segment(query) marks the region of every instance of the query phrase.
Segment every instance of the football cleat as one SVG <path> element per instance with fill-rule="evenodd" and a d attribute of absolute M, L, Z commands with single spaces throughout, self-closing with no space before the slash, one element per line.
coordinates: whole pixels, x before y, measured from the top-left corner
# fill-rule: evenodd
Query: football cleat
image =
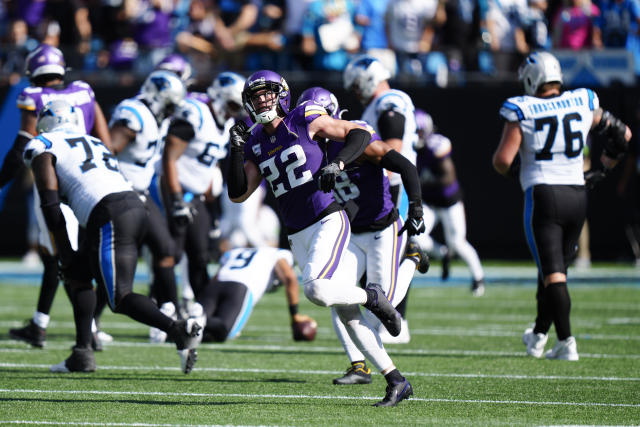
<path fill-rule="evenodd" d="M 197 360 L 197 352 L 195 348 L 189 349 L 177 350 L 179 356 L 181 360 L 181 369 L 184 374 L 189 374 L 193 368 Z"/>
<path fill-rule="evenodd" d="M 366 286 L 367 295 L 371 292 L 375 292 L 375 297 L 372 301 L 368 301 L 363 304 L 365 308 L 369 309 L 382 323 L 390 334 L 395 337 L 399 335 L 401 331 L 402 321 L 402 317 L 387 298 L 379 284 L 371 283 Z"/>
<path fill-rule="evenodd" d="M 425 274 L 428 272 L 430 265 L 430 261 L 426 251 L 424 251 L 416 241 L 412 239 L 409 239 L 406 246 L 404 257 L 413 260 L 416 264 L 416 268 L 420 273 Z"/>
<path fill-rule="evenodd" d="M 413 390 L 411 385 L 409 381 L 405 379 L 404 381 L 396 384 L 388 384 L 386 388 L 386 394 L 384 398 L 380 401 L 374 404 L 373 406 L 380 407 L 388 407 L 395 406 L 401 401 L 409 398 L 413 394 Z"/>
<path fill-rule="evenodd" d="M 104 343 L 110 343 L 114 341 L 113 336 L 103 331 L 99 330 L 97 332 L 97 336 L 103 344 Z"/>
<path fill-rule="evenodd" d="M 367 384 L 371 384 L 371 370 L 367 367 L 365 362 L 354 362 L 342 377 L 333 379 L 333 385 L 344 385 Z"/>
<path fill-rule="evenodd" d="M 167 333 L 155 327 L 151 327 L 149 333 L 150 343 L 164 343 L 167 339 Z M 160 311 L 165 315 L 175 320 L 177 319 L 177 315 L 175 305 L 171 302 L 166 302 L 160 307 Z"/>
<path fill-rule="evenodd" d="M 484 282 L 485 281 L 481 279 L 479 280 L 473 280 L 473 281 L 471 285 L 471 291 L 473 295 L 474 296 L 478 297 L 483 296 L 485 292 Z"/>
<path fill-rule="evenodd" d="M 527 328 L 524 332 L 522 339 L 527 348 L 527 354 L 532 356 L 536 358 L 540 358 L 544 352 L 544 348 L 547 342 L 548 338 L 547 334 L 538 333 L 534 333 L 532 328 Z"/>
<path fill-rule="evenodd" d="M 21 328 L 13 328 L 9 330 L 9 335 L 12 339 L 19 340 L 26 342 L 35 347 L 43 348 L 46 342 L 46 329 L 39 326 L 32 321 L 34 320 L 29 320 L 25 326 Z"/>
<path fill-rule="evenodd" d="M 202 332 L 201 334 L 202 327 L 195 319 L 191 318 L 187 319 L 183 319 L 175 321 L 168 332 L 168 336 L 175 343 L 178 350 L 191 349 L 195 349 L 202 340 Z"/>
<path fill-rule="evenodd" d="M 72 350 L 72 354 L 65 360 L 50 367 L 51 372 L 59 373 L 82 372 L 94 372 L 96 369 L 96 364 L 93 351 L 89 348 L 79 348 L 74 346 Z"/>
<path fill-rule="evenodd" d="M 572 361 L 579 361 L 579 356 L 577 350 L 577 345 L 574 336 L 570 336 L 564 340 L 557 341 L 552 350 L 547 351 L 545 355 L 547 359 L 565 360 Z"/>

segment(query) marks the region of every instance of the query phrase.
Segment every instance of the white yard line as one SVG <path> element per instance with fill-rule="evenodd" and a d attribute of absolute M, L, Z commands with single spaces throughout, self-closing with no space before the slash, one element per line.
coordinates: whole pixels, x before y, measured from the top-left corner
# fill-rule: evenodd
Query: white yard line
<path fill-rule="evenodd" d="M 488 379 L 529 380 L 596 381 L 615 382 L 613 381 L 632 382 L 639 382 L 640 378 L 636 377 L 574 376 L 548 375 L 528 375 L 520 374 L 516 375 L 502 374 L 470 374 L 448 373 L 410 372 L 404 372 L 405 375 L 411 377 L 426 377 Z M 274 369 L 254 368 L 227 368 L 205 367 L 198 366 L 193 370 L 204 372 L 236 373 L 279 374 L 320 375 L 340 375 L 343 371 L 319 370 Z M 125 366 L 99 365 L 98 370 L 105 371 L 180 371 L 179 367 L 155 366 Z M 0 363 L 0 367 L 4 368 L 27 369 L 48 369 L 51 365 L 41 364 Z"/>
<path fill-rule="evenodd" d="M 116 396 L 145 396 L 178 397 L 228 398 L 267 399 L 299 399 L 322 400 L 379 400 L 380 396 L 352 396 L 318 395 L 270 394 L 224 393 L 191 393 L 169 392 L 120 391 L 86 390 L 55 390 L 33 389 L 0 389 L 0 393 L 21 394 L 99 395 Z M 512 405 L 557 406 L 600 407 L 621 407 L 640 408 L 640 403 L 575 402 L 543 401 L 501 400 L 477 399 L 449 399 L 413 397 L 409 400 L 421 402 L 459 403 L 504 404 Z"/>

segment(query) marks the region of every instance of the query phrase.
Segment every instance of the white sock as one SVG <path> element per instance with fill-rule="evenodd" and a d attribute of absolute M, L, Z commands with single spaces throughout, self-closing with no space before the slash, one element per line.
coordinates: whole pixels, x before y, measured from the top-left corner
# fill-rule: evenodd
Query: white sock
<path fill-rule="evenodd" d="M 364 354 L 358 349 L 356 345 L 350 337 L 348 332 L 345 326 L 339 317 L 334 306 L 331 308 L 332 314 L 332 322 L 336 333 L 348 357 L 350 362 L 366 360 Z"/>
<path fill-rule="evenodd" d="M 33 322 L 40 327 L 44 329 L 46 329 L 48 326 L 50 320 L 50 316 L 46 314 L 36 311 L 33 316 Z"/>

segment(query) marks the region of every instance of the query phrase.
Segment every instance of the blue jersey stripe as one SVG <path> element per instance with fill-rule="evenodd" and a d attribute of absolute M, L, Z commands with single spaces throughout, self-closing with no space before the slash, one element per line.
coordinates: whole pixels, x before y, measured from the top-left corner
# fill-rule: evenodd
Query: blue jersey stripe
<path fill-rule="evenodd" d="M 589 102 L 589 107 L 592 112 L 594 109 L 594 92 L 590 89 L 586 89 L 587 91 Z"/>
<path fill-rule="evenodd" d="M 124 110 L 127 110 L 132 112 L 140 122 L 140 132 L 142 132 L 143 128 L 143 124 L 144 124 L 143 120 L 141 116 L 137 110 L 129 106 L 124 106 L 120 107 Z"/>
<path fill-rule="evenodd" d="M 52 145 L 51 141 L 50 141 L 43 136 L 41 135 L 39 135 L 35 138 L 41 141 L 45 144 L 46 148 L 51 148 L 52 146 Z"/>
<path fill-rule="evenodd" d="M 232 328 L 227 337 L 229 339 L 235 338 L 240 332 L 243 328 L 248 320 L 251 313 L 254 305 L 253 300 L 253 296 L 251 290 L 247 289 L 247 295 L 245 298 L 245 303 L 243 308 L 239 317 Z"/>
<path fill-rule="evenodd" d="M 198 128 L 201 129 L 203 125 L 203 114 L 199 105 L 198 104 L 198 103 L 191 99 L 185 99 L 185 101 L 190 103 L 194 105 L 197 109 L 199 113 L 200 117 L 200 124 Z"/>
<path fill-rule="evenodd" d="M 516 112 L 519 121 L 521 121 L 524 119 L 524 115 L 521 109 L 517 105 L 507 101 L 503 103 L 503 107 L 513 111 Z"/>
<path fill-rule="evenodd" d="M 523 217 L 524 226 L 527 243 L 537 266 L 539 271 L 541 272 L 540 268 L 541 268 L 539 256 L 536 244 L 535 239 L 532 221 L 533 219 L 534 202 L 533 197 L 533 187 L 529 187 L 525 192 L 524 214 Z"/>

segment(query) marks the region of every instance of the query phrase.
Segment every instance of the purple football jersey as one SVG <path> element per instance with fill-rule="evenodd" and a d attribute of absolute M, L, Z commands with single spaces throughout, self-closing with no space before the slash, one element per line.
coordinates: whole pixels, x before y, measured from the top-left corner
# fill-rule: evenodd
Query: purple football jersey
<path fill-rule="evenodd" d="M 364 229 L 388 216 L 394 209 L 388 177 L 381 166 L 365 161 L 360 164 L 352 164 L 345 167 L 345 171 L 338 176 L 334 192 L 339 202 L 343 204 L 352 199 L 359 208 L 355 217 L 350 220 L 353 230 Z M 327 156 L 330 161 L 334 159 L 343 146 L 343 143 L 331 141 L 327 148 Z M 379 136 L 366 122 L 355 120 L 352 121 L 366 128 L 372 133 L 370 144 L 376 140 L 380 140 Z"/>
<path fill-rule="evenodd" d="M 23 110 L 32 111 L 37 114 L 42 108 L 45 105 L 52 100 L 63 99 L 81 110 L 83 115 L 85 130 L 87 134 L 93 129 L 95 118 L 95 96 L 93 90 L 86 82 L 78 80 L 62 87 L 39 87 L 31 86 L 24 89 L 17 98 L 17 104 L 18 108 Z"/>
<path fill-rule="evenodd" d="M 417 152 L 416 166 L 421 180 L 422 196 L 423 202 L 429 205 L 440 207 L 448 207 L 462 200 L 462 192 L 458 180 L 454 180 L 451 184 L 444 186 L 437 182 L 436 175 L 440 163 L 451 154 L 451 143 L 449 139 L 442 135 L 438 134 L 431 134 L 427 139 L 424 147 Z"/>
<path fill-rule="evenodd" d="M 321 212 L 335 202 L 333 195 L 319 190 L 316 179 L 318 172 L 325 164 L 323 151 L 317 142 L 310 139 L 308 133 L 308 124 L 320 115 L 326 113 L 317 109 L 305 111 L 308 107 L 302 105 L 289 112 L 277 128 L 274 135 L 267 135 L 262 125 L 257 125 L 245 145 L 245 158 L 256 164 L 261 174 L 269 183 L 270 188 L 277 200 L 280 213 L 287 228 L 291 230 L 300 230 L 314 223 Z"/>

